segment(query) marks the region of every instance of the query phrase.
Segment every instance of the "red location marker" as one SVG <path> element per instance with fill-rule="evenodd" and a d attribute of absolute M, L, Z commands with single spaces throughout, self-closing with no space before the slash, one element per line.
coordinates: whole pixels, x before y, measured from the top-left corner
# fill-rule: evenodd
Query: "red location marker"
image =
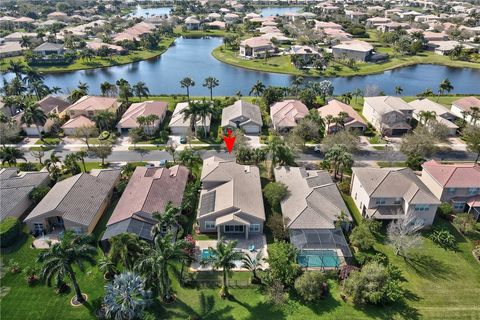
<path fill-rule="evenodd" d="M 227 148 L 228 152 L 230 153 L 232 152 L 236 137 L 234 136 L 232 136 L 232 132 L 231 129 L 227 129 L 227 136 L 224 136 L 223 139 Z"/>

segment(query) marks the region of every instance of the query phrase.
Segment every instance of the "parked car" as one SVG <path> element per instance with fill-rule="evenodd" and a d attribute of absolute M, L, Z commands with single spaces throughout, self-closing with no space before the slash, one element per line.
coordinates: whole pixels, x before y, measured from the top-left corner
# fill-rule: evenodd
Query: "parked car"
<path fill-rule="evenodd" d="M 320 145 L 315 145 L 314 150 L 314 152 L 320 153 L 321 152 Z"/>
<path fill-rule="evenodd" d="M 154 167 L 156 166 L 152 163 L 149 163 L 145 164 L 145 167 Z"/>
<path fill-rule="evenodd" d="M 186 144 L 187 142 L 187 137 L 183 136 L 181 137 L 180 138 L 180 143 L 182 144 Z"/>
<path fill-rule="evenodd" d="M 167 160 L 165 159 L 161 159 L 159 163 L 159 164 L 161 167 L 165 167 L 167 163 Z"/>

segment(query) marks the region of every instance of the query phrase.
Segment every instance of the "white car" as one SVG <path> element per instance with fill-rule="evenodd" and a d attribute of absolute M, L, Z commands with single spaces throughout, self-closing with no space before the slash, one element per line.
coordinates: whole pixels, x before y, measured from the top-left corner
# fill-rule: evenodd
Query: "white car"
<path fill-rule="evenodd" d="M 321 152 L 320 145 L 316 145 L 314 148 L 314 152 L 316 152 L 320 153 Z"/>

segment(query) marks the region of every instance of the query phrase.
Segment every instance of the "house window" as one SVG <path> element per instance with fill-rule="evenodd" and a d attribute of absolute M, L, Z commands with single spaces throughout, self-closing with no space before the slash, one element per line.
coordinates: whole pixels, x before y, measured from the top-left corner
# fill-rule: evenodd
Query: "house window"
<path fill-rule="evenodd" d="M 167 226 L 166 225 L 162 225 L 161 227 L 161 231 L 162 233 L 166 233 L 168 230 Z"/>
<path fill-rule="evenodd" d="M 224 232 L 227 233 L 240 233 L 244 232 L 244 226 L 240 225 L 225 225 L 224 228 Z"/>
<path fill-rule="evenodd" d="M 479 189 L 479 188 L 472 187 L 468 189 L 468 193 L 471 195 L 474 195 L 478 193 Z"/>
<path fill-rule="evenodd" d="M 34 223 L 34 230 L 39 232 L 43 230 L 43 224 L 41 223 Z"/>
<path fill-rule="evenodd" d="M 215 229 L 215 221 L 206 221 L 205 224 L 205 229 L 210 230 Z"/>
<path fill-rule="evenodd" d="M 259 232 L 260 230 L 260 225 L 258 224 L 251 224 L 249 230 L 251 232 Z"/>
<path fill-rule="evenodd" d="M 383 198 L 378 198 L 380 199 L 376 199 L 376 203 L 378 206 L 378 204 L 382 205 L 386 203 L 386 200 Z"/>
<path fill-rule="evenodd" d="M 462 210 L 463 212 L 465 205 L 465 203 L 454 203 L 454 209 L 457 210 Z"/>
<path fill-rule="evenodd" d="M 456 189 L 454 188 L 448 188 L 448 194 L 451 195 L 455 195 L 456 191 Z"/>
<path fill-rule="evenodd" d="M 394 202 L 394 204 L 401 204 L 401 198 L 396 198 Z"/>
<path fill-rule="evenodd" d="M 416 204 L 415 207 L 415 211 L 429 211 L 429 205 L 427 204 Z"/>

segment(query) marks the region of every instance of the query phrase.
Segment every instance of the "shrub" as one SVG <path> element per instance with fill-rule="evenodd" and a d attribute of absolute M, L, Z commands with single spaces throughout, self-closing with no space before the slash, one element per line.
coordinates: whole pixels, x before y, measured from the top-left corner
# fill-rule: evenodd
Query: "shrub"
<path fill-rule="evenodd" d="M 51 189 L 50 187 L 41 185 L 36 187 L 29 193 L 29 197 L 33 202 L 35 204 L 39 203 L 47 194 Z"/>
<path fill-rule="evenodd" d="M 20 171 L 38 171 L 38 170 L 37 166 L 33 163 L 31 162 L 25 162 L 27 163 L 22 163 L 18 164 L 18 167 Z"/>
<path fill-rule="evenodd" d="M 21 230 L 21 225 L 17 218 L 12 217 L 8 217 L 1 222 L 0 223 L 0 246 L 3 247 L 8 247 L 12 245 L 20 234 Z"/>
<path fill-rule="evenodd" d="M 454 219 L 453 222 L 454 226 L 463 234 L 472 231 L 475 226 L 476 221 L 475 220 L 472 214 L 467 213 L 463 213 L 461 214 L 457 214 Z"/>
<path fill-rule="evenodd" d="M 99 135 L 98 139 L 101 140 L 106 140 L 110 137 L 110 133 L 108 131 L 104 131 Z"/>
<path fill-rule="evenodd" d="M 340 190 L 343 194 L 349 194 L 350 190 L 350 182 L 348 181 L 343 181 L 339 183 L 338 186 Z"/>
<path fill-rule="evenodd" d="M 283 214 L 276 213 L 272 213 L 274 214 L 270 215 L 267 221 L 267 226 L 270 230 L 272 233 L 273 237 L 277 240 L 287 240 L 289 239 L 289 235 L 287 230 L 285 229 L 284 224 L 284 219 L 282 215 Z"/>
<path fill-rule="evenodd" d="M 448 216 L 448 215 L 452 214 L 453 210 L 453 208 L 451 204 L 447 202 L 444 202 L 439 206 L 438 211 L 439 213 L 442 218 L 447 218 Z"/>
<path fill-rule="evenodd" d="M 386 255 L 382 253 L 378 252 L 376 253 L 366 252 L 358 251 L 360 252 L 355 252 L 354 255 L 356 262 L 360 265 L 364 265 L 371 262 L 377 262 L 381 264 L 385 265 L 388 263 L 388 259 Z"/>
<path fill-rule="evenodd" d="M 264 187 L 263 192 L 265 197 L 269 203 L 272 208 L 277 209 L 278 209 L 280 203 L 287 194 L 288 192 L 287 187 L 282 183 L 274 182 L 270 182 Z"/>
<path fill-rule="evenodd" d="M 295 289 L 298 293 L 305 301 L 312 302 L 319 299 L 324 296 L 328 293 L 328 286 L 326 282 L 326 278 L 323 272 L 319 271 L 306 271 L 303 275 L 296 279 L 295 284 Z"/>
<path fill-rule="evenodd" d="M 276 280 L 280 281 L 285 287 L 291 287 L 294 283 L 301 270 L 300 266 L 297 262 L 297 255 L 298 251 L 292 244 L 282 241 L 280 242 L 276 242 L 268 247 L 268 257 L 267 261 L 270 266 L 268 273 L 267 282 L 272 282 Z"/>
<path fill-rule="evenodd" d="M 350 236 L 350 240 L 351 244 L 361 249 L 362 250 L 367 250 L 371 249 L 376 242 L 375 236 L 374 235 L 371 231 L 366 223 L 363 223 L 354 228 Z"/>
<path fill-rule="evenodd" d="M 8 261 L 8 267 L 11 273 L 14 274 L 15 274 L 22 270 L 21 269 L 20 264 L 16 261 L 12 259 Z"/>
<path fill-rule="evenodd" d="M 455 249 L 457 245 L 455 237 L 447 230 L 442 230 L 444 229 L 440 230 L 434 230 L 429 236 L 430 239 L 435 243 L 445 249 Z"/>

